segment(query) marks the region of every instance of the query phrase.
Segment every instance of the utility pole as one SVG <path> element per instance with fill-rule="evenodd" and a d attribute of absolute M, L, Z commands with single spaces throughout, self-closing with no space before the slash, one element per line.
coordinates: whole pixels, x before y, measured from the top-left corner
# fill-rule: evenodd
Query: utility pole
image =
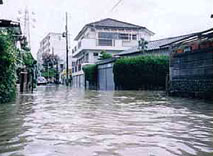
<path fill-rule="evenodd" d="M 23 31 L 24 35 L 27 39 L 29 49 L 31 46 L 31 41 L 30 28 L 32 24 L 32 28 L 35 28 L 34 22 L 35 24 L 36 20 L 35 17 L 34 19 L 35 14 L 34 12 L 30 12 L 28 8 L 28 6 L 26 6 L 24 12 L 23 10 L 19 10 L 18 13 L 19 15 L 17 19 L 22 25 L 23 23 Z M 23 11 L 24 13 L 24 14 L 22 13 Z"/>
<path fill-rule="evenodd" d="M 65 28 L 66 38 L 66 86 L 70 85 L 69 84 L 69 75 L 68 71 L 69 73 L 68 66 L 68 14 L 66 11 L 66 24 Z"/>

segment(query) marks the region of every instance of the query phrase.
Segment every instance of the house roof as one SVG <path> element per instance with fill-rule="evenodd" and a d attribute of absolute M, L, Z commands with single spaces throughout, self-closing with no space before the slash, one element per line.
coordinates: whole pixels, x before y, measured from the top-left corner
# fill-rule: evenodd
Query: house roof
<path fill-rule="evenodd" d="M 171 43 L 182 39 L 186 37 L 192 35 L 190 34 L 186 35 L 185 35 L 173 37 L 166 38 L 157 40 L 149 41 L 147 45 L 147 49 L 148 51 L 155 50 L 163 48 L 162 47 L 162 46 L 167 45 Z M 118 54 L 116 54 L 121 56 L 124 55 L 128 55 L 136 53 L 140 51 L 138 48 L 138 46 L 134 46 L 136 47 L 133 47 Z M 167 47 L 163 47 L 164 48 L 167 48 L 168 46 Z"/>
<path fill-rule="evenodd" d="M 98 65 L 105 64 L 113 62 L 115 62 L 116 58 L 117 57 L 114 57 L 110 58 L 98 61 L 96 64 Z"/>
<path fill-rule="evenodd" d="M 170 44 L 170 46 L 179 45 L 183 43 L 191 42 L 199 39 L 206 38 L 212 38 L 213 36 L 213 28 L 200 32 L 194 33 L 179 39 L 180 40 L 176 40 L 167 44 L 166 44 L 161 47 L 169 46 Z"/>
<path fill-rule="evenodd" d="M 115 19 L 108 18 L 95 22 L 87 24 L 87 26 L 100 27 L 114 27 L 118 28 L 116 27 L 123 28 L 133 28 L 138 29 L 142 28 L 144 29 L 145 27 L 140 26 L 125 22 L 116 20 Z"/>
<path fill-rule="evenodd" d="M 125 22 L 114 19 L 108 18 L 98 21 L 87 24 L 86 24 L 78 34 L 75 39 L 76 40 L 78 40 L 81 35 L 85 32 L 88 27 L 101 28 L 109 28 L 126 29 L 134 29 L 138 30 L 143 29 L 145 30 L 152 35 L 154 35 L 154 33 L 146 28 L 146 27 L 141 26 Z"/>
<path fill-rule="evenodd" d="M 21 27 L 19 22 L 15 22 L 10 20 L 0 19 L 0 28 L 5 28 L 12 27 L 16 29 L 16 33 L 18 34 L 22 34 Z"/>

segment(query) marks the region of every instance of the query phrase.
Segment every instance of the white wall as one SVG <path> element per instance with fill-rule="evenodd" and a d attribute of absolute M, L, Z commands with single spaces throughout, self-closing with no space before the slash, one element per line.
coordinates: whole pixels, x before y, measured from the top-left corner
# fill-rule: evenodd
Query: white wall
<path fill-rule="evenodd" d="M 66 56 L 66 43 L 65 38 L 63 38 L 61 34 L 53 34 L 51 35 L 50 33 L 50 44 L 49 49 L 50 47 L 50 52 L 53 53 L 54 51 L 54 54 L 59 56 L 61 60 L 62 59 L 65 60 Z"/>
<path fill-rule="evenodd" d="M 132 47 L 137 46 L 138 42 L 139 41 L 133 40 L 127 41 L 117 40 L 113 40 L 114 42 L 114 46 L 99 46 L 97 45 L 98 40 L 94 39 L 82 39 L 81 42 L 81 48 L 78 49 L 73 55 L 74 57 L 81 51 L 85 49 L 90 50 L 104 50 L 119 51 L 126 50 Z"/>

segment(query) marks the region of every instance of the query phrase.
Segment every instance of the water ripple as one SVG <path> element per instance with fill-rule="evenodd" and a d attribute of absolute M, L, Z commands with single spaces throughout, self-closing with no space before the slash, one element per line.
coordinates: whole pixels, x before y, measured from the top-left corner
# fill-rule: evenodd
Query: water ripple
<path fill-rule="evenodd" d="M 32 94 L 25 94 L 19 95 L 15 103 L 8 103 L 0 107 L 0 155 L 5 156 L 63 156 L 69 155 L 82 156 L 165 156 L 183 156 L 202 155 L 209 156 L 213 155 L 213 108 L 211 103 L 195 100 L 179 98 L 166 97 L 163 92 L 123 91 L 108 92 L 100 91 L 87 91 L 62 87 L 40 87 L 37 91 Z"/>

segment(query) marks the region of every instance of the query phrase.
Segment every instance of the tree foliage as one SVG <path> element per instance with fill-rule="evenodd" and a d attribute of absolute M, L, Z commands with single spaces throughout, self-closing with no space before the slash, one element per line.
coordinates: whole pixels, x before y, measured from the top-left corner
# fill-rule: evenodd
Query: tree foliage
<path fill-rule="evenodd" d="M 102 52 L 99 54 L 101 54 L 99 58 L 99 60 L 102 60 L 112 58 L 112 55 L 104 51 L 100 51 Z"/>
<path fill-rule="evenodd" d="M 57 71 L 58 70 L 54 69 L 54 65 L 57 65 L 59 61 L 59 59 L 58 55 L 51 54 L 47 53 L 44 53 L 42 56 L 43 63 L 44 69 L 42 72 L 42 76 L 46 78 L 51 78 L 56 77 L 57 73 Z"/>
<path fill-rule="evenodd" d="M 48 78 L 49 77 L 50 78 L 55 77 L 57 73 L 56 69 L 50 68 L 50 69 L 43 71 L 42 74 L 43 77 Z"/>
<path fill-rule="evenodd" d="M 114 78 L 116 86 L 121 89 L 131 90 L 146 89 L 163 89 L 165 86 L 165 82 L 166 76 L 169 71 L 169 60 L 168 56 L 137 56 L 139 57 L 135 57 L 127 58 L 127 57 L 119 59 L 115 62 L 113 70 L 114 74 Z"/>
<path fill-rule="evenodd" d="M 23 62 L 25 66 L 29 68 L 33 67 L 34 64 L 36 64 L 36 61 L 33 57 L 30 51 L 25 51 L 23 54 Z"/>
<path fill-rule="evenodd" d="M 57 64 L 59 60 L 59 57 L 57 55 L 46 53 L 45 52 L 42 56 L 43 64 L 43 66 L 52 66 Z"/>
<path fill-rule="evenodd" d="M 16 93 L 16 66 L 17 50 L 14 43 L 14 39 L 11 36 L 11 35 L 1 32 L 0 33 L 0 72 L 1 70 L 0 79 L 0 103 L 4 103 L 9 101 L 13 99 L 15 97 Z"/>
<path fill-rule="evenodd" d="M 141 52 L 145 52 L 147 50 L 147 46 L 148 42 L 142 38 L 138 41 L 138 48 L 139 48 Z"/>
<path fill-rule="evenodd" d="M 97 85 L 97 65 L 93 64 L 95 65 L 88 65 L 84 67 L 83 66 L 83 70 L 85 74 L 85 79 L 92 85 Z"/>

